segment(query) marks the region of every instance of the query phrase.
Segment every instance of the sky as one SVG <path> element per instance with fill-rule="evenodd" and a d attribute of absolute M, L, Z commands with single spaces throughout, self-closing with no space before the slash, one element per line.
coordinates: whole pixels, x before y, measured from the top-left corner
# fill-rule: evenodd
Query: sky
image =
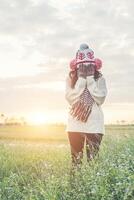
<path fill-rule="evenodd" d="M 69 70 L 69 61 L 73 58 L 81 43 L 86 43 L 95 51 L 95 56 L 101 58 L 103 62 L 102 72 L 106 80 L 108 90 L 108 94 L 102 108 L 104 112 L 105 123 L 112 123 L 118 120 L 125 120 L 130 122 L 134 120 L 134 42 L 134 16 L 133 12 L 134 4 L 134 0 L 72 0 L 46 0 L 0 0 L 0 112 L 6 115 L 23 116 L 30 120 L 41 121 L 66 122 L 67 119 L 68 105 L 64 95 L 65 87 L 65 78 Z"/>

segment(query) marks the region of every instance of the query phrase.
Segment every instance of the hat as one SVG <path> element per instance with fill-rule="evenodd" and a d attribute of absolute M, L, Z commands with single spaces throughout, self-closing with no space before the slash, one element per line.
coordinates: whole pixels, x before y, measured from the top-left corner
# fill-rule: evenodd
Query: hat
<path fill-rule="evenodd" d="M 95 68 L 96 70 L 100 70 L 102 66 L 102 61 L 98 58 L 96 58 L 94 59 L 95 63 Z M 74 71 L 77 69 L 76 59 L 72 59 L 70 62 L 70 68 L 73 72 Z"/>
<path fill-rule="evenodd" d="M 89 47 L 87 44 L 83 43 L 84 44 L 81 44 L 79 49 L 76 54 L 76 65 L 82 63 L 95 63 L 94 58 L 94 51 L 90 48 Z"/>
<path fill-rule="evenodd" d="M 95 58 L 95 62 L 96 70 L 99 70 L 102 66 L 102 62 L 99 58 Z"/>
<path fill-rule="evenodd" d="M 96 71 L 97 70 L 99 70 L 102 66 L 102 61 L 98 58 L 94 58 L 94 51 L 90 48 L 89 47 L 86 43 L 82 43 L 79 48 L 76 54 L 76 58 L 72 59 L 70 62 L 70 69 L 73 71 L 77 69 L 77 65 L 81 63 L 90 63 L 95 64 Z"/>
<path fill-rule="evenodd" d="M 85 43 L 83 43 L 81 44 L 79 49 L 81 50 L 88 49 L 90 47 Z"/>
<path fill-rule="evenodd" d="M 95 63 L 95 68 L 96 70 L 100 70 L 102 66 L 102 61 L 98 58 L 96 58 L 94 59 Z M 76 60 L 77 59 L 72 59 L 70 62 L 70 69 L 73 71 L 75 71 L 77 67 Z"/>
<path fill-rule="evenodd" d="M 76 63 L 76 59 L 72 59 L 70 62 L 70 69 L 73 71 L 75 71 L 77 67 Z"/>

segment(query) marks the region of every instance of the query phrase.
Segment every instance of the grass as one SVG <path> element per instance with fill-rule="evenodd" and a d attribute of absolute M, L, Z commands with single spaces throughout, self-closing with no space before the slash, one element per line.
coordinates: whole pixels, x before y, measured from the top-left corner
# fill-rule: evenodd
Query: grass
<path fill-rule="evenodd" d="M 64 127 L 60 126 L 52 126 L 50 127 L 1 127 L 0 132 L 0 200 L 8 200 L 6 199 L 14 200 L 132 200 L 134 195 L 134 162 L 133 158 L 134 152 L 134 126 L 106 126 L 106 134 L 101 145 L 99 157 L 89 164 L 86 161 L 86 157 L 84 155 L 83 164 L 80 170 L 76 171 L 74 178 L 70 177 L 70 171 L 71 161 L 70 152 L 67 135 L 64 131 Z"/>

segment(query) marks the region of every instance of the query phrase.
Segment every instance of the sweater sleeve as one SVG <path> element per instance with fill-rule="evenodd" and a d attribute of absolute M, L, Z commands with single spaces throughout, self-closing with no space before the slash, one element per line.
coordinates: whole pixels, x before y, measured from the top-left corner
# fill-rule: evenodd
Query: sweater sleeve
<path fill-rule="evenodd" d="M 87 76 L 87 87 L 96 103 L 99 105 L 103 104 L 107 94 L 107 88 L 105 79 L 102 75 L 97 81 L 94 80 L 94 76 Z"/>
<path fill-rule="evenodd" d="M 76 102 L 79 98 L 80 94 L 81 95 L 85 88 L 87 80 L 85 78 L 81 77 L 78 78 L 73 89 L 72 87 L 71 89 L 70 82 L 71 81 L 69 77 L 66 78 L 65 94 L 65 98 L 68 102 L 70 105 L 71 105 Z"/>

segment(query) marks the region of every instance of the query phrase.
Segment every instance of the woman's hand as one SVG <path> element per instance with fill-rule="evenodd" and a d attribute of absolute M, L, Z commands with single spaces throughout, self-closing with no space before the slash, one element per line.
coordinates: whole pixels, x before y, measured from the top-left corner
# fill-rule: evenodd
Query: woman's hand
<path fill-rule="evenodd" d="M 71 88 L 74 88 L 76 82 L 78 78 L 77 75 L 77 71 L 75 70 L 76 71 L 71 71 L 69 72 L 70 84 Z"/>
<path fill-rule="evenodd" d="M 74 71 L 70 71 L 69 73 L 69 77 L 72 79 L 76 79 L 77 77 L 77 71 L 76 70 Z"/>
<path fill-rule="evenodd" d="M 87 74 L 86 72 L 87 76 L 91 76 L 94 75 L 95 71 L 95 66 L 92 64 L 90 64 L 86 66 L 86 68 Z"/>
<path fill-rule="evenodd" d="M 77 75 L 78 77 L 82 77 L 86 79 L 87 71 L 86 66 L 84 64 L 80 64 L 78 69 L 77 70 Z"/>

